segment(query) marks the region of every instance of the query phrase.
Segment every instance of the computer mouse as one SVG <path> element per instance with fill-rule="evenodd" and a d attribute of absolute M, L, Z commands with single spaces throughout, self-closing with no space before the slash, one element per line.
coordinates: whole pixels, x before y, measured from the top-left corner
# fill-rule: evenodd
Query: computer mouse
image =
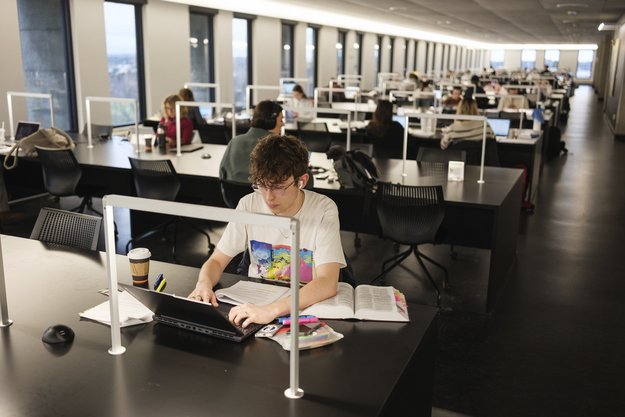
<path fill-rule="evenodd" d="M 205 153 L 201 155 L 201 158 L 204 159 L 209 159 L 211 158 L 211 154 L 207 153 Z"/>
<path fill-rule="evenodd" d="M 42 336 L 42 341 L 46 343 L 52 344 L 69 343 L 73 341 L 75 335 L 73 330 L 69 327 L 65 325 L 61 324 L 57 324 L 46 328 Z"/>

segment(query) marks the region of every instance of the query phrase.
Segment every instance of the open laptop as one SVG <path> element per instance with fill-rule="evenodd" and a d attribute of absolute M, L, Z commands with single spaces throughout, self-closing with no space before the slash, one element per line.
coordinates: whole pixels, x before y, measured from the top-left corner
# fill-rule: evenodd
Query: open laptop
<path fill-rule="evenodd" d="M 17 141 L 34 133 L 39 130 L 40 124 L 35 122 L 29 122 L 19 121 L 16 129 L 15 136 L 15 140 Z"/>
<path fill-rule="evenodd" d="M 488 118 L 488 122 L 492 129 L 497 139 L 504 139 L 508 138 L 510 130 L 510 126 L 511 120 L 509 119 L 502 119 Z"/>
<path fill-rule="evenodd" d="M 207 303 L 195 301 L 188 298 L 154 291 L 120 283 L 119 286 L 123 288 L 153 312 L 155 321 L 168 325 L 240 343 L 265 325 L 259 324 L 251 324 L 245 329 L 231 322 L 227 317 L 230 307 L 221 302 L 218 308 Z"/>

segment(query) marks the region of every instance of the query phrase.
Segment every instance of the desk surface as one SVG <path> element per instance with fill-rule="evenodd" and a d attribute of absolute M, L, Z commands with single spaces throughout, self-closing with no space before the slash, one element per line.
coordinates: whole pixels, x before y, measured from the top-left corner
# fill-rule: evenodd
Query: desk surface
<path fill-rule="evenodd" d="M 107 285 L 104 254 L 66 249 L 50 249 L 38 241 L 1 236 L 10 318 L 15 322 L 12 326 L 0 329 L 1 352 L 3 364 L 0 368 L 0 415 L 37 416 L 191 416 L 367 416 L 381 413 L 406 369 L 424 356 L 425 364 L 433 363 L 434 352 L 432 330 L 436 309 L 410 304 L 411 322 L 406 324 L 373 322 L 329 321 L 332 327 L 345 335 L 344 339 L 327 347 L 301 352 L 300 385 L 306 391 L 303 400 L 287 400 L 283 394 L 289 383 L 289 354 L 273 341 L 252 339 L 240 344 L 225 341 L 154 323 L 122 329 L 122 344 L 128 349 L 124 355 L 112 356 L 107 353 L 110 343 L 110 327 L 79 319 L 78 313 L 105 300 L 97 291 Z M 151 281 L 161 271 L 168 277 L 168 290 L 180 294 L 188 293 L 196 280 L 198 269 L 152 261 L 150 275 Z M 55 323 L 63 323 L 73 328 L 76 334 L 74 342 L 65 349 L 48 349 L 40 340 L 44 328 Z M 118 257 L 119 282 L 129 282 L 130 278 L 125 257 Z M 430 402 L 433 367 L 426 369 L 419 365 L 413 374 L 428 377 Z M 428 388 L 410 386 L 412 399 Z M 231 283 L 237 277 L 227 276 L 224 281 Z M 425 339 L 430 345 L 427 351 L 422 350 Z"/>

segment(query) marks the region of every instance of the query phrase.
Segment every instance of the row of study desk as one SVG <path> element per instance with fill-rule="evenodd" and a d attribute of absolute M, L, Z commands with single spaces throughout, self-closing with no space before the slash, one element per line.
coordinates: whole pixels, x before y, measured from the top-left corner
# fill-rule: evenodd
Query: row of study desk
<path fill-rule="evenodd" d="M 409 185 L 443 185 L 446 206 L 446 214 L 443 226 L 448 232 L 444 243 L 467 248 L 471 258 L 466 261 L 480 266 L 474 270 L 475 277 L 468 277 L 481 282 L 484 288 L 476 305 L 466 308 L 478 312 L 490 312 L 493 308 L 506 277 L 515 259 L 522 189 L 522 171 L 515 169 L 485 167 L 484 174 L 485 184 L 478 184 L 479 167 L 466 165 L 464 182 L 447 182 L 446 172 L 430 171 L 419 167 L 416 161 L 406 161 L 405 172 L 403 176 L 402 160 L 376 160 L 382 180 Z M 180 199 L 192 203 L 223 206 L 218 178 L 219 163 L 225 149 L 225 145 L 204 145 L 204 149 L 177 157 L 173 154 L 143 153 L 137 155 L 129 143 L 115 138 L 109 142 L 96 144 L 92 150 L 80 142 L 75 149 L 76 156 L 83 169 L 83 181 L 87 184 L 105 187 L 108 193 L 133 195 L 133 186 L 128 156 L 152 159 L 170 158 L 182 181 Z M 373 209 L 363 217 L 363 192 L 341 189 L 337 181 L 315 180 L 315 190 L 327 195 L 337 203 L 342 230 L 375 234 L 379 233 L 379 226 Z M 41 173 L 37 161 L 24 159 L 19 162 L 18 169 L 5 173 L 8 185 L 20 184 L 26 181 L 36 188 L 41 182 Z M 326 165 L 330 163 L 323 154 L 313 154 L 310 161 L 315 165 Z M 211 153 L 211 159 L 202 159 L 204 153 Z M 133 227 L 140 225 L 133 220 Z"/>
<path fill-rule="evenodd" d="M 110 356 L 107 351 L 111 344 L 110 327 L 79 318 L 78 313 L 107 300 L 98 291 L 108 286 L 105 253 L 47 247 L 38 241 L 1 235 L 9 314 L 12 326 L 0 328 L 0 415 L 28 417 L 195 416 L 360 416 L 397 415 L 430 416 L 436 343 L 436 309 L 409 303 L 410 323 L 395 323 L 329 320 L 328 324 L 346 337 L 330 346 L 300 352 L 300 386 L 305 392 L 303 399 L 291 400 L 284 397 L 284 390 L 289 387 L 289 354 L 272 340 L 252 338 L 241 343 L 230 342 L 155 323 L 122 328 L 122 345 L 128 349 L 122 356 Z M 192 291 L 199 269 L 152 261 L 150 273 L 151 283 L 160 271 L 168 278 L 167 292 L 184 295 Z M 45 328 L 58 322 L 68 325 L 76 332 L 75 340 L 69 345 L 45 345 L 40 338 Z M 126 256 L 117 256 L 119 282 L 131 283 Z M 223 285 L 231 285 L 240 277 L 225 275 Z"/>

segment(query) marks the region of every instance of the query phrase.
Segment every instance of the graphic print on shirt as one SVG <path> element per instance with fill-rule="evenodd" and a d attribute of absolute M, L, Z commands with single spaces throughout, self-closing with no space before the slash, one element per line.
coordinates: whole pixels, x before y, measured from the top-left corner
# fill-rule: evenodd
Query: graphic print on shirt
<path fill-rule="evenodd" d="M 269 243 L 252 240 L 250 241 L 251 253 L 251 263 L 256 266 L 256 272 L 261 278 L 285 281 L 290 281 L 290 255 L 291 247 L 288 245 L 273 245 Z M 310 282 L 313 276 L 312 272 L 313 264 L 313 251 L 304 248 L 300 250 L 300 263 L 299 278 L 300 282 Z"/>

